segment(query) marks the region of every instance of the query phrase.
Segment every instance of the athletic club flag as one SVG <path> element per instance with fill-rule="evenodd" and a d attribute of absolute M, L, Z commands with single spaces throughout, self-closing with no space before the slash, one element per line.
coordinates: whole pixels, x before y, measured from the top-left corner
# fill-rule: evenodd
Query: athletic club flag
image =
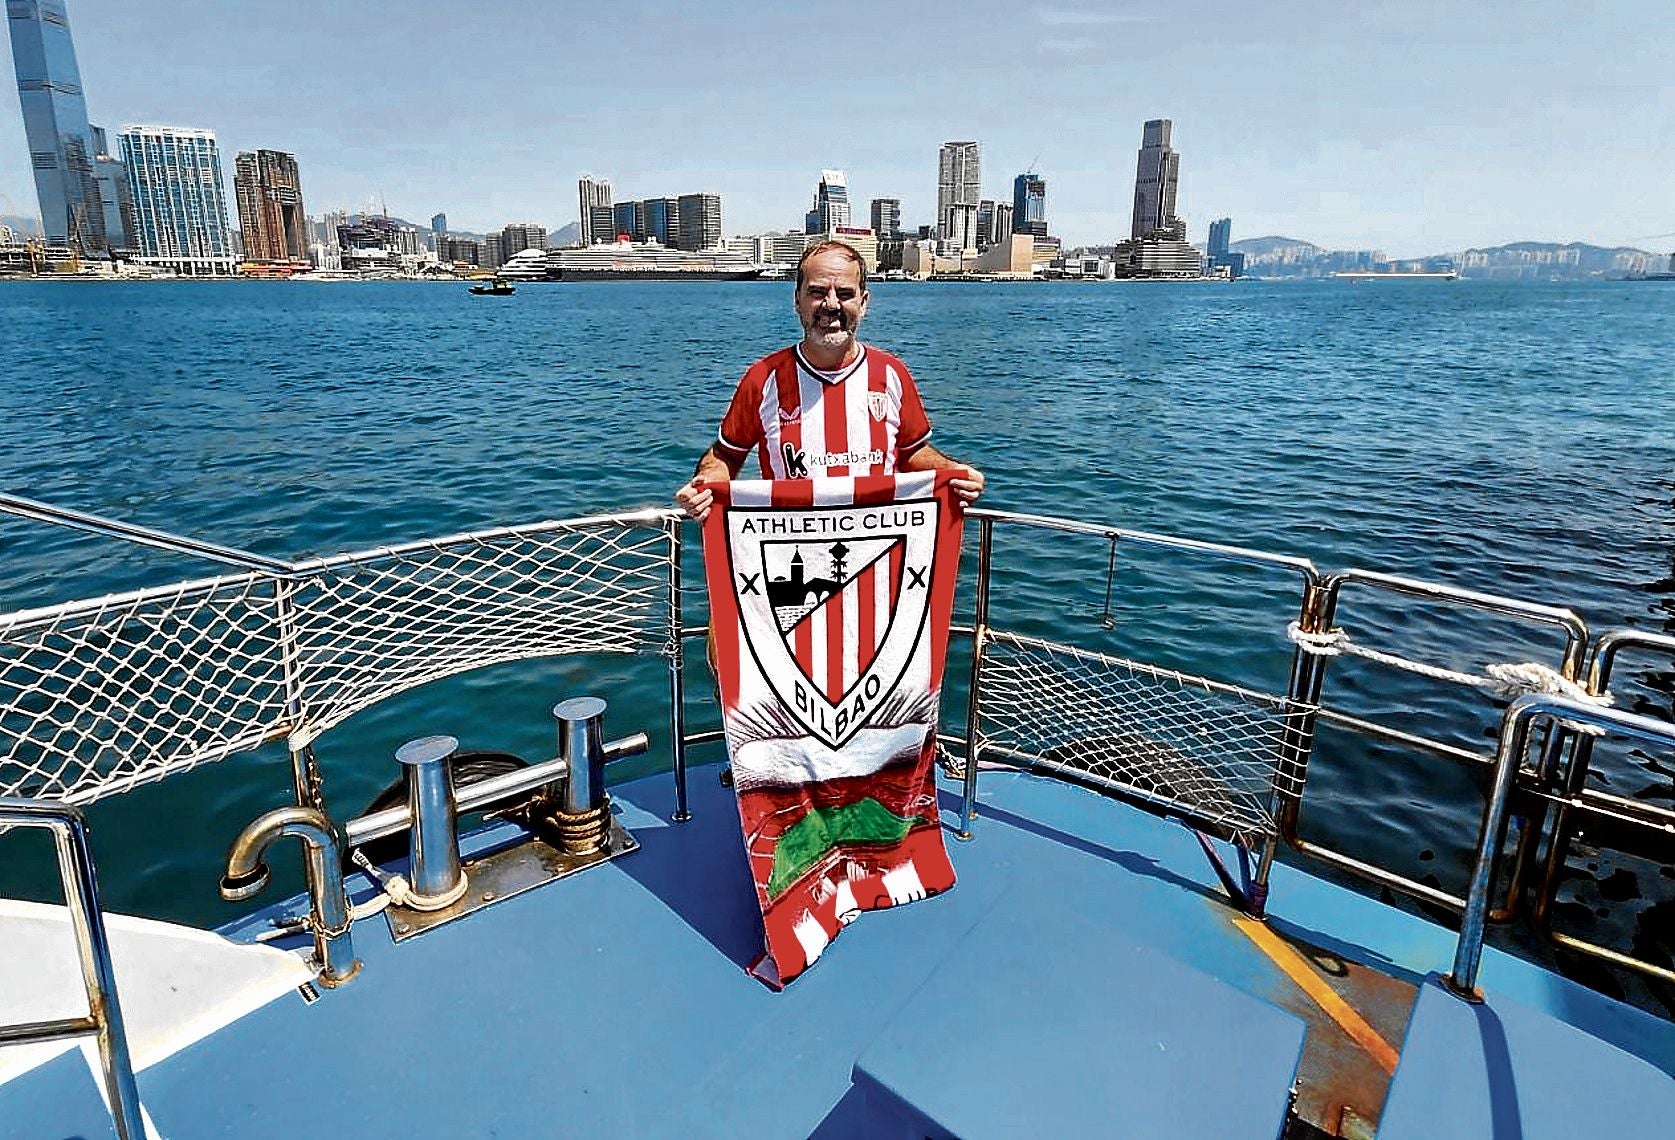
<path fill-rule="evenodd" d="M 934 471 L 883 476 L 719 483 L 703 529 L 715 664 L 745 843 L 764 920 L 766 952 L 752 970 L 771 985 L 781 986 L 813 964 L 842 927 L 862 913 L 940 893 L 955 883 L 939 827 L 933 766 L 940 691 L 964 514 L 948 483 L 958 472 Z"/>

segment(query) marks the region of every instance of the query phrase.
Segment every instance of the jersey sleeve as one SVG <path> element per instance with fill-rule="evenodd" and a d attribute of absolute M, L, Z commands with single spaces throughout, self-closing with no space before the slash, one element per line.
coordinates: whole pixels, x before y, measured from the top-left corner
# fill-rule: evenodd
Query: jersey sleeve
<path fill-rule="evenodd" d="M 760 415 L 764 378 L 768 370 L 760 362 L 749 369 L 741 379 L 720 425 L 717 442 L 722 449 L 737 456 L 746 456 L 762 442 L 763 430 Z"/>
<path fill-rule="evenodd" d="M 927 442 L 932 432 L 932 427 L 914 380 L 906 366 L 896 362 L 901 385 L 901 398 L 900 417 L 897 438 L 897 455 L 904 458 Z"/>

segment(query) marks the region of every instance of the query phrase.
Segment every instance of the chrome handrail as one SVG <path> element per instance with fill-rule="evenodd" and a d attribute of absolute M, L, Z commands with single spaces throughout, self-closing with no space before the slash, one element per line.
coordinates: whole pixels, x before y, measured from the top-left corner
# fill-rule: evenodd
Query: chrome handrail
<path fill-rule="evenodd" d="M 1568 698 L 1545 694 L 1527 694 L 1512 701 L 1503 718 L 1497 749 L 1492 790 L 1483 814 L 1469 892 L 1451 973 L 1444 980 L 1459 995 L 1476 1001 L 1481 995 L 1476 984 L 1497 861 L 1501 851 L 1511 788 L 1528 746 L 1532 723 L 1541 718 L 1594 727 L 1645 742 L 1675 747 L 1675 724 Z"/>
<path fill-rule="evenodd" d="M 142 1140 L 146 1136 L 99 896 L 97 878 L 88 840 L 86 820 L 79 808 L 58 802 L 0 797 L 0 827 L 23 827 L 53 832 L 66 904 L 73 928 L 89 1010 L 85 1017 L 0 1026 L 0 1046 L 86 1036 L 97 1037 L 108 1105 L 117 1131 L 122 1140 Z"/>

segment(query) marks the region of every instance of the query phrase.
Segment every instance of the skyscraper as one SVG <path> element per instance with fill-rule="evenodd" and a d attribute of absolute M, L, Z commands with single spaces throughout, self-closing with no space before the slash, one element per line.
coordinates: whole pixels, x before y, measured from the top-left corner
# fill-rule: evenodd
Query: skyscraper
<path fill-rule="evenodd" d="M 120 160 L 111 154 L 105 130 L 96 125 L 89 125 L 94 147 L 93 166 L 104 212 L 106 241 L 112 250 L 131 251 L 136 243 L 136 223 L 132 199 L 129 192 L 125 168 Z"/>
<path fill-rule="evenodd" d="M 691 251 L 714 249 L 722 246 L 722 213 L 720 195 L 701 193 L 680 196 L 678 200 L 679 240 L 678 248 Z"/>
<path fill-rule="evenodd" d="M 253 152 L 240 152 L 235 159 L 235 197 L 243 237 L 245 259 L 252 261 L 307 261 L 309 254 L 309 243 L 298 167 L 294 156 L 288 153 L 266 149 Z"/>
<path fill-rule="evenodd" d="M 631 240 L 641 240 L 642 236 L 636 233 L 636 221 L 638 212 L 634 201 L 624 201 L 613 205 L 613 226 L 612 239 L 626 236 Z"/>
<path fill-rule="evenodd" d="M 977 231 L 976 244 L 979 251 L 987 250 L 995 242 L 994 229 L 996 206 L 995 200 L 983 199 L 979 202 L 976 218 L 976 227 Z"/>
<path fill-rule="evenodd" d="M 1218 258 L 1224 258 L 1229 251 L 1231 224 L 1231 218 L 1223 218 L 1210 223 L 1207 246 L 1207 254 L 1213 261 Z"/>
<path fill-rule="evenodd" d="M 850 225 L 850 207 L 845 176 L 841 170 L 823 170 L 815 192 L 813 206 L 805 218 L 805 233 L 830 233 Z"/>
<path fill-rule="evenodd" d="M 1245 253 L 1235 253 L 1230 250 L 1231 238 L 1231 218 L 1223 218 L 1210 223 L 1207 245 L 1206 268 L 1213 273 L 1226 269 L 1226 276 L 1236 279 L 1244 274 Z"/>
<path fill-rule="evenodd" d="M 901 206 L 899 198 L 876 198 L 871 201 L 870 210 L 871 227 L 880 240 L 893 240 L 901 237 Z"/>
<path fill-rule="evenodd" d="M 951 141 L 943 144 L 939 151 L 936 225 L 939 237 L 964 249 L 975 248 L 976 232 L 976 209 L 980 200 L 980 163 L 979 144 L 974 141 Z"/>
<path fill-rule="evenodd" d="M 446 214 L 440 212 L 431 218 L 432 247 L 436 252 L 440 260 L 447 260 L 446 255 L 447 220 Z"/>
<path fill-rule="evenodd" d="M 548 245 L 547 229 L 543 225 L 531 222 L 509 224 L 501 230 L 501 255 L 504 260 L 509 260 L 517 253 L 527 249 L 546 249 Z"/>
<path fill-rule="evenodd" d="M 95 147 L 90 126 L 64 0 L 7 0 L 6 11 L 20 101 L 46 243 L 69 246 L 72 238 L 82 253 L 97 253 L 106 250 L 106 216 L 94 165 Z"/>
<path fill-rule="evenodd" d="M 1195 278 L 1203 276 L 1204 264 L 1200 252 L 1186 241 L 1186 225 L 1175 213 L 1180 157 L 1170 148 L 1171 121 L 1162 119 L 1145 122 L 1136 175 L 1132 237 L 1115 245 L 1112 258 L 1117 276 L 1145 278 Z"/>
<path fill-rule="evenodd" d="M 645 238 L 671 248 L 679 248 L 679 209 L 678 200 L 673 198 L 652 198 L 644 201 L 645 225 Z"/>
<path fill-rule="evenodd" d="M 1142 145 L 1138 157 L 1131 238 L 1138 239 L 1154 234 L 1184 237 L 1184 233 L 1174 233 L 1178 223 L 1175 214 L 1176 198 L 1179 175 L 1179 155 L 1171 149 L 1172 120 L 1160 119 L 1144 123 Z"/>
<path fill-rule="evenodd" d="M 1011 233 L 1025 234 L 1037 237 L 1047 237 L 1048 231 L 1045 216 L 1045 181 L 1035 172 L 1024 172 L 1015 177 L 1011 210 Z"/>
<path fill-rule="evenodd" d="M 120 144 L 136 214 L 140 260 L 193 276 L 231 273 L 236 264 L 216 140 L 212 131 L 171 127 L 129 126 L 120 133 Z"/>
<path fill-rule="evenodd" d="M 598 233 L 595 222 L 602 216 L 595 209 L 602 207 L 608 212 L 613 203 L 610 181 L 603 179 L 594 179 L 591 175 L 583 174 L 578 181 L 580 238 L 578 244 L 585 246 L 599 242 L 608 242 L 614 239 L 614 233 Z"/>

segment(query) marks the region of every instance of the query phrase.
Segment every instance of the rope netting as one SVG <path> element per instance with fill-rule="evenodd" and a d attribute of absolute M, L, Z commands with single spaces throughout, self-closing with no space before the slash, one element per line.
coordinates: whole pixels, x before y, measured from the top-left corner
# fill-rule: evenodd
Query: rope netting
<path fill-rule="evenodd" d="M 1281 744 L 1288 721 L 1302 718 L 1307 710 L 1266 694 L 1138 662 L 997 631 L 986 640 L 979 681 L 979 755 L 994 759 L 1027 759 L 1086 773 L 1162 809 L 1176 808 L 1229 838 L 1255 845 L 1277 831 L 1270 807 L 1274 790 L 1300 795 L 1304 774 L 1299 765 L 1284 759 Z"/>
<path fill-rule="evenodd" d="M 669 537 L 660 517 L 630 522 L 609 518 L 501 529 L 299 563 L 282 577 L 253 572 L 0 617 L 0 795 L 90 801 L 280 738 L 297 747 L 382 699 L 429 682 L 495 663 L 583 652 L 670 653 Z"/>

